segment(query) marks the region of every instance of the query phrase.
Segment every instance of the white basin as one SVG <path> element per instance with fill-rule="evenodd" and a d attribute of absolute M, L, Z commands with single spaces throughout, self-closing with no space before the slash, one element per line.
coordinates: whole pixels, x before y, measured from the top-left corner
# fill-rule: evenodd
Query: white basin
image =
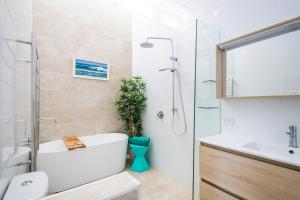
<path fill-rule="evenodd" d="M 300 167 L 300 148 L 294 148 L 288 147 L 288 144 L 285 145 L 276 143 L 267 142 L 265 141 L 253 140 L 253 138 L 246 137 L 242 137 L 237 135 L 225 134 L 220 134 L 216 135 L 206 137 L 197 139 L 203 143 L 224 148 L 243 153 L 263 158 L 287 164 L 293 166 Z"/>
<path fill-rule="evenodd" d="M 291 148 L 287 146 L 284 146 L 266 143 L 256 141 L 252 141 L 242 146 L 242 147 L 252 151 L 261 153 L 267 155 L 271 157 L 275 157 L 282 158 L 295 161 L 296 162 L 300 162 L 300 150 L 297 148 Z"/>

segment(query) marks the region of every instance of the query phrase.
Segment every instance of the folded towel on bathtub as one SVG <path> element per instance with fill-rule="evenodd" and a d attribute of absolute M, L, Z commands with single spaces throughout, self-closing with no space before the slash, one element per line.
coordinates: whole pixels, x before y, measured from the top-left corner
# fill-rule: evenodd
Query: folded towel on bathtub
<path fill-rule="evenodd" d="M 69 150 L 73 150 L 79 148 L 84 148 L 87 146 L 76 136 L 65 136 L 63 140 L 65 145 L 68 149 Z"/>

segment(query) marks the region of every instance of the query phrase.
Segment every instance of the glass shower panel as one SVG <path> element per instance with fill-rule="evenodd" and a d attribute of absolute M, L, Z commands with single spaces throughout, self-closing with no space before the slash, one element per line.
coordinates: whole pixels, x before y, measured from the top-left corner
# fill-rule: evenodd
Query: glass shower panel
<path fill-rule="evenodd" d="M 195 72 L 196 76 L 195 84 L 195 122 L 194 126 L 195 136 L 194 163 L 194 199 L 199 199 L 199 144 L 197 140 L 199 138 L 217 134 L 220 134 L 220 100 L 216 99 L 216 44 L 218 44 L 220 40 L 220 32 L 208 25 L 198 20 L 197 21 L 197 29 L 196 60 Z"/>
<path fill-rule="evenodd" d="M 30 159 L 30 150 L 26 145 L 24 139 L 30 134 L 31 110 L 31 48 L 29 44 L 31 40 L 32 24 L 32 4 L 31 0 L 26 1 L 12 0 L 1 0 L 0 3 L 0 183 L 0 191 L 2 191 L 13 176 L 22 173 L 29 171 L 29 165 L 24 165 L 16 167 L 17 162 L 23 163 Z"/>

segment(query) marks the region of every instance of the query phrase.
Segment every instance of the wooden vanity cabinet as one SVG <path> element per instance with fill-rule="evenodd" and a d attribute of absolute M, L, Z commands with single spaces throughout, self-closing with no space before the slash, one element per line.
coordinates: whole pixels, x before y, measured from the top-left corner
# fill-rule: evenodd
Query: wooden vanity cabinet
<path fill-rule="evenodd" d="M 238 153 L 209 145 L 201 144 L 200 147 L 200 200 L 225 200 L 238 199 L 261 200 L 300 200 L 300 171 L 297 169 L 293 169 L 280 165 L 256 159 L 252 156 L 248 156 L 244 154 L 239 155 Z"/>
<path fill-rule="evenodd" d="M 200 200 L 234 200 L 238 200 L 238 198 L 236 198 L 233 196 L 207 183 L 208 182 L 201 181 L 200 184 L 200 192 L 201 190 L 200 196 Z"/>

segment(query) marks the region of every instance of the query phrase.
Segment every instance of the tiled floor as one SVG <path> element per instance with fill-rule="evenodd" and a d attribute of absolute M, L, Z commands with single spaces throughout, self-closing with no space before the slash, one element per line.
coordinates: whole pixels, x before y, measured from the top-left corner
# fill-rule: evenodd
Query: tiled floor
<path fill-rule="evenodd" d="M 143 173 L 137 173 L 133 172 L 128 169 L 127 170 L 130 174 L 134 176 L 142 185 L 142 190 L 141 194 L 142 200 L 188 200 L 192 199 L 191 196 L 191 189 L 190 189 L 175 181 L 160 171 L 152 168 L 151 170 Z"/>
<path fill-rule="evenodd" d="M 158 170 L 153 168 L 147 172 L 141 173 L 132 172 L 127 168 L 127 172 L 130 174 L 137 180 L 141 183 L 141 200 L 191 200 L 191 189 L 188 188 L 169 177 L 162 172 Z M 111 191 L 115 187 L 119 188 L 126 187 L 131 184 L 139 184 L 136 182 L 124 179 L 129 177 L 125 176 L 123 179 L 121 175 L 125 173 L 122 173 L 106 178 L 108 180 L 103 179 L 84 185 L 59 193 L 51 195 L 44 199 L 58 200 L 62 199 L 65 200 L 70 199 L 74 200 L 81 199 L 100 199 L 100 197 Z M 132 198 L 127 199 L 136 199 L 136 197 Z M 102 186 L 105 189 L 101 189 Z"/>

